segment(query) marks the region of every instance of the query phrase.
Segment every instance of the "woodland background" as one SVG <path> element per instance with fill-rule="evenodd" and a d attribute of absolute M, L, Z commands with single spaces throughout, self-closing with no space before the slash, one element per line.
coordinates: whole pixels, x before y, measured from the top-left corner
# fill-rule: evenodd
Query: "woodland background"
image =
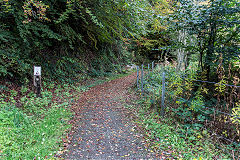
<path fill-rule="evenodd" d="M 76 83 L 81 80 L 85 80 L 91 77 L 107 76 L 113 73 L 121 73 L 125 71 L 124 66 L 128 64 L 146 64 L 152 61 L 170 67 L 169 71 L 172 76 L 170 80 L 173 84 L 169 88 L 184 99 L 193 103 L 209 106 L 239 117 L 240 113 L 240 91 L 239 87 L 227 87 L 221 84 L 227 84 L 240 87 L 240 34 L 240 2 L 236 0 L 220 0 L 198 1 L 181 0 L 177 1 L 171 0 L 46 0 L 40 1 L 36 0 L 0 0 L 0 64 L 1 114 L 5 116 L 9 114 L 14 117 L 18 112 L 24 115 L 30 112 L 25 110 L 27 100 L 22 99 L 20 112 L 15 104 L 18 97 L 30 92 L 28 85 L 32 83 L 32 73 L 33 65 L 41 65 L 43 70 L 43 79 L 48 87 L 53 88 L 54 84 L 49 85 L 48 82 L 63 83 L 67 85 Z M 203 120 L 216 121 L 220 128 L 215 131 L 237 143 L 230 150 L 238 150 L 240 133 L 239 128 L 240 122 L 238 118 L 232 118 L 221 117 L 217 120 L 207 117 L 193 108 L 188 116 L 195 118 L 200 115 L 204 116 Z M 219 83 L 221 85 L 213 85 L 206 83 L 199 83 L 187 82 L 176 79 L 180 74 L 190 78 Z M 180 102 L 174 99 L 178 103 L 174 103 L 176 109 L 180 108 L 182 116 L 190 110 L 184 101 Z M 18 111 L 9 113 L 9 109 L 2 109 L 11 106 Z M 21 89 L 21 94 L 10 88 L 16 86 Z M 234 129 L 224 127 L 227 121 Z M 159 85 L 159 80 L 155 78 L 151 81 Z M 178 120 L 185 125 L 189 123 L 183 120 Z M 49 105 L 46 98 L 43 105 Z M 0 147 L 0 151 L 10 151 Z M 185 87 L 179 88 L 183 82 Z M 24 98 L 35 97 L 31 95 Z M 49 97 L 49 92 L 44 96 Z M 6 141 L 2 137 L 2 143 Z"/>

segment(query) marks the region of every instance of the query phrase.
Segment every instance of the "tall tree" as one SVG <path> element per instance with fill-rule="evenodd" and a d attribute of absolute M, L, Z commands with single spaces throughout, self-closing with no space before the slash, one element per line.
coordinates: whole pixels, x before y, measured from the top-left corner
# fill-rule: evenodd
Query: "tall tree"
<path fill-rule="evenodd" d="M 225 60 L 224 61 L 226 62 L 235 57 L 239 54 L 239 36 L 239 10 L 239 2 L 236 0 L 224 1 L 226 0 L 216 0 L 195 2 L 186 0 L 180 0 L 179 3 L 176 3 L 176 8 L 175 12 L 171 15 L 169 19 L 171 23 L 170 31 L 176 31 L 183 30 L 187 31 L 187 35 L 194 38 L 195 45 L 192 45 L 191 40 L 185 45 L 179 47 L 183 47 L 191 53 L 199 54 L 200 59 L 199 60 L 202 68 L 206 70 L 208 79 L 210 79 L 211 68 L 216 67 L 215 60 L 219 58 L 222 53 Z M 203 61 L 205 62 L 203 66 Z"/>

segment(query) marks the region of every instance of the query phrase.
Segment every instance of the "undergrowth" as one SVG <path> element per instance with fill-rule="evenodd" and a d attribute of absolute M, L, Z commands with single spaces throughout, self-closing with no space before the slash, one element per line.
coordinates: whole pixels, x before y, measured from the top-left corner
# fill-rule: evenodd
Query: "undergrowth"
<path fill-rule="evenodd" d="M 234 117 L 225 117 L 225 120 L 223 121 L 220 114 L 215 114 L 211 109 L 205 108 L 209 102 L 203 98 L 205 94 L 204 88 L 194 84 L 192 80 L 195 79 L 197 74 L 193 70 L 189 70 L 183 73 L 176 72 L 174 67 L 168 66 L 165 68 L 161 67 L 155 68 L 154 72 L 151 72 L 144 77 L 144 95 L 140 93 L 141 98 L 138 102 L 141 107 L 136 114 L 138 118 L 140 118 L 139 122 L 146 130 L 145 134 L 149 140 L 151 145 L 151 149 L 159 153 L 164 153 L 175 158 L 181 159 L 227 159 L 238 158 L 240 144 L 236 142 L 229 143 L 221 139 L 216 133 L 221 135 L 223 137 L 232 138 L 229 136 L 235 134 L 235 139 L 236 141 L 239 133 L 238 122 L 234 121 Z M 161 110 L 162 78 L 162 73 L 164 70 L 166 74 L 166 98 L 165 103 L 166 105 L 164 118 L 160 116 Z M 213 124 L 214 120 L 217 122 L 221 122 L 221 126 L 224 125 L 228 127 L 232 127 L 231 133 L 220 131 L 217 126 L 212 127 L 208 124 Z"/>
<path fill-rule="evenodd" d="M 144 99 L 137 100 L 136 106 L 141 107 L 137 109 L 132 106 L 125 106 L 132 109 L 137 110 L 136 116 L 138 116 L 137 123 L 144 128 L 144 132 L 145 138 L 149 144 L 149 148 L 156 153 L 165 155 L 166 157 L 170 157 L 176 159 L 192 159 L 196 160 L 209 159 L 215 159 L 213 158 L 222 159 L 231 159 L 215 146 L 211 140 L 208 133 L 204 131 L 203 132 L 190 128 L 186 128 L 183 124 L 179 123 L 173 118 L 166 117 L 162 118 L 155 112 L 149 108 L 149 103 L 146 103 Z"/>

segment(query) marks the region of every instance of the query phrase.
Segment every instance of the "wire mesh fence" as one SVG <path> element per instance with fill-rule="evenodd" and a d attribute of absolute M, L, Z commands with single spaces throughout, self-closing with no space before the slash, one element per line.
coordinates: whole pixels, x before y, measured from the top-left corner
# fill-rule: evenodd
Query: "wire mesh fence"
<path fill-rule="evenodd" d="M 145 65 L 141 65 L 141 77 L 139 77 L 140 73 L 140 70 L 138 66 L 137 73 L 138 77 L 137 81 L 138 91 L 141 90 L 141 95 L 145 97 L 149 97 L 151 102 L 156 105 L 156 109 L 162 117 L 166 116 L 170 113 L 174 113 L 174 115 L 182 116 L 180 114 L 184 111 L 180 111 L 178 107 L 173 107 L 175 102 L 182 102 L 185 104 L 191 104 L 193 100 L 186 99 L 183 97 L 179 97 L 173 94 L 174 91 L 170 91 L 171 82 L 168 81 L 168 76 L 169 72 L 168 69 L 163 66 L 155 66 L 153 61 L 150 68 L 150 64 Z M 185 117 L 189 119 L 190 123 L 194 123 L 199 124 L 199 129 L 206 129 L 213 136 L 215 136 L 231 145 L 240 148 L 240 132 L 239 130 L 240 118 L 239 114 L 233 114 L 231 109 L 228 110 L 228 112 L 220 110 L 216 108 L 211 106 L 207 106 L 203 104 L 204 105 L 199 105 L 195 112 L 205 116 L 209 119 L 200 120 L 196 119 L 192 117 Z M 240 86 L 236 85 L 213 82 L 202 80 L 188 78 L 186 75 L 180 75 L 183 82 L 187 81 L 191 81 L 195 86 L 198 83 L 207 83 L 221 86 L 222 85 L 228 87 L 235 88 L 240 90 Z M 223 132 L 223 130 L 228 131 L 230 136 Z M 154 82 L 154 78 L 159 80 Z M 166 112 L 166 108 L 168 108 L 168 112 Z M 141 84 L 141 88 L 139 87 Z M 158 99 L 159 101 L 155 100 Z M 138 79 L 141 78 L 141 80 Z"/>

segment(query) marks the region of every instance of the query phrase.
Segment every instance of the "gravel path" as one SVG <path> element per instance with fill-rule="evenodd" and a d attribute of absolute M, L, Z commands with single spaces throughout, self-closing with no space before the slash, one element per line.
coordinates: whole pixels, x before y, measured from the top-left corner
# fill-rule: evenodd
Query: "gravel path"
<path fill-rule="evenodd" d="M 128 112 L 123 106 L 124 102 L 130 95 L 128 95 L 128 89 L 132 86 L 136 79 L 136 74 L 133 74 L 126 77 L 110 81 L 92 88 L 81 96 L 78 105 L 73 107 L 75 114 L 74 120 L 72 122 L 74 126 L 68 137 L 66 145 L 67 152 L 63 155 L 61 157 L 65 159 L 101 159 L 106 160 L 110 159 L 114 160 L 123 159 L 158 159 L 154 153 L 150 152 L 145 148 L 141 133 L 134 132 L 136 125 L 126 116 Z"/>

